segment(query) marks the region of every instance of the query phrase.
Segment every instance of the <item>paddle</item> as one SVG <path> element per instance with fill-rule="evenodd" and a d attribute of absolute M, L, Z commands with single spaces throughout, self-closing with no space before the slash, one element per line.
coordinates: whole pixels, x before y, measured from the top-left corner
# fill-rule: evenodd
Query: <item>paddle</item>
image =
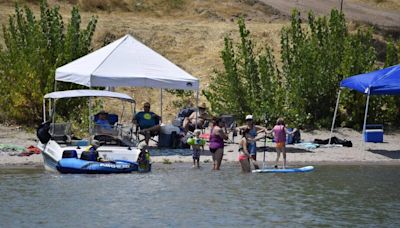
<path fill-rule="evenodd" d="M 250 158 L 250 160 L 254 167 L 254 169 L 260 169 L 258 164 L 257 163 L 254 159 Z"/>

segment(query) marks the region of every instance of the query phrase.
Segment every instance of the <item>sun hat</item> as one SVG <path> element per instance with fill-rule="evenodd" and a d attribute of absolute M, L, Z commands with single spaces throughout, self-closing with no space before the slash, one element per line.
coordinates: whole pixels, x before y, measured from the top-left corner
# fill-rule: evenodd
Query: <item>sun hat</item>
<path fill-rule="evenodd" d="M 247 115 L 245 119 L 246 120 L 253 120 L 253 116 L 251 115 Z"/>
<path fill-rule="evenodd" d="M 203 102 L 202 104 L 198 105 L 198 108 L 206 109 L 206 104 Z"/>

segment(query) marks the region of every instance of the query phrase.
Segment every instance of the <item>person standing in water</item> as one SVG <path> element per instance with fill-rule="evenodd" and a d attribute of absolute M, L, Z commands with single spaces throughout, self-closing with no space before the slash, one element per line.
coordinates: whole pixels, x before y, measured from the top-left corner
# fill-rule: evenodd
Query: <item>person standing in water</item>
<path fill-rule="evenodd" d="M 195 167 L 200 168 L 199 162 L 200 160 L 200 155 L 203 150 L 204 152 L 204 148 L 205 140 L 200 138 L 201 130 L 197 129 L 194 132 L 194 137 L 189 138 L 187 141 L 188 144 L 191 145 L 192 148 L 193 168 Z"/>
<path fill-rule="evenodd" d="M 241 166 L 243 172 L 251 172 L 251 162 L 253 164 L 255 169 L 259 169 L 259 167 L 255 160 L 254 159 L 250 154 L 249 151 L 249 146 L 252 144 L 249 144 L 249 138 L 253 137 L 250 134 L 250 130 L 251 129 L 247 128 L 242 131 L 242 136 L 243 136 L 239 144 L 239 148 L 238 153 L 239 151 L 239 157 L 238 159 Z"/>
<path fill-rule="evenodd" d="M 247 115 L 245 119 L 246 121 L 246 125 L 238 127 L 239 132 L 240 132 L 246 129 L 249 129 L 249 137 L 247 141 L 248 145 L 248 149 L 251 156 L 254 160 L 256 160 L 257 150 L 256 145 L 256 141 L 261 138 L 258 138 L 257 140 L 257 135 L 262 132 L 266 132 L 267 129 L 261 126 L 257 125 L 254 124 L 252 115 Z"/>
<path fill-rule="evenodd" d="M 213 161 L 213 166 L 212 170 L 220 170 L 220 166 L 222 161 L 224 148 L 224 140 L 227 140 L 228 138 L 227 134 L 223 131 L 224 123 L 221 118 L 213 118 L 213 122 L 212 127 L 210 131 L 209 146 L 210 151 L 212 155 Z"/>
<path fill-rule="evenodd" d="M 283 169 L 287 168 L 286 167 L 286 134 L 292 134 L 292 132 L 288 132 L 285 126 L 284 119 L 279 117 L 276 123 L 276 124 L 272 130 L 274 136 L 274 140 L 276 145 L 277 156 L 275 164 L 275 168 L 278 168 L 278 162 L 280 157 L 280 153 L 284 154 L 283 155 Z"/>

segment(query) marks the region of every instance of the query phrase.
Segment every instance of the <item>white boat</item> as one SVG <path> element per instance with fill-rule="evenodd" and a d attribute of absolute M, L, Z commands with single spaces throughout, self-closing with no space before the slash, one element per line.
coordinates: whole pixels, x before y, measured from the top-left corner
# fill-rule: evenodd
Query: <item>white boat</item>
<path fill-rule="evenodd" d="M 45 169 L 51 171 L 57 171 L 57 164 L 61 159 L 66 158 L 66 154 L 71 151 L 75 150 L 79 159 L 82 152 L 95 143 L 99 144 L 97 150 L 99 157 L 109 161 L 122 160 L 130 162 L 137 163 L 141 150 L 137 148 L 137 144 L 131 130 L 133 126 L 125 125 L 118 122 L 112 123 L 112 128 L 105 132 L 95 125 L 95 116 L 91 114 L 91 108 L 89 104 L 89 133 L 87 138 L 79 139 L 74 137 L 71 133 L 71 123 L 55 123 L 55 104 L 58 99 L 89 97 L 89 103 L 92 97 L 100 97 L 115 98 L 130 103 L 134 113 L 135 100 L 129 96 L 125 94 L 114 92 L 98 90 L 68 90 L 49 93 L 44 96 L 43 107 L 43 115 L 44 123 L 38 130 L 38 134 L 39 142 L 37 147 L 41 149 L 43 157 Z M 46 110 L 49 114 L 50 120 L 46 120 Z M 46 107 L 46 101 L 50 104 L 48 110 Z"/>

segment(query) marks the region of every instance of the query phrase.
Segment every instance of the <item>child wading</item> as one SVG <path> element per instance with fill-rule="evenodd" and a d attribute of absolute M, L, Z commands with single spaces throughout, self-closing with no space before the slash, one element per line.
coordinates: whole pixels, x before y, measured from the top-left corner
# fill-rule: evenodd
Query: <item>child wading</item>
<path fill-rule="evenodd" d="M 286 166 L 286 152 L 285 148 L 286 140 L 286 134 L 292 134 L 292 132 L 287 132 L 283 118 L 278 118 L 276 124 L 272 130 L 274 135 L 274 140 L 276 144 L 277 157 L 276 160 L 275 164 L 275 168 L 278 168 L 278 163 L 280 156 L 281 151 L 283 154 L 283 167 L 285 170 Z"/>
<path fill-rule="evenodd" d="M 190 146 L 191 145 L 193 152 L 192 151 L 193 163 L 193 167 L 201 168 L 200 167 L 199 163 L 200 159 L 200 155 L 202 151 L 204 151 L 205 140 L 200 138 L 201 131 L 198 129 L 197 128 L 194 132 L 194 137 L 189 138 L 187 142 Z"/>

